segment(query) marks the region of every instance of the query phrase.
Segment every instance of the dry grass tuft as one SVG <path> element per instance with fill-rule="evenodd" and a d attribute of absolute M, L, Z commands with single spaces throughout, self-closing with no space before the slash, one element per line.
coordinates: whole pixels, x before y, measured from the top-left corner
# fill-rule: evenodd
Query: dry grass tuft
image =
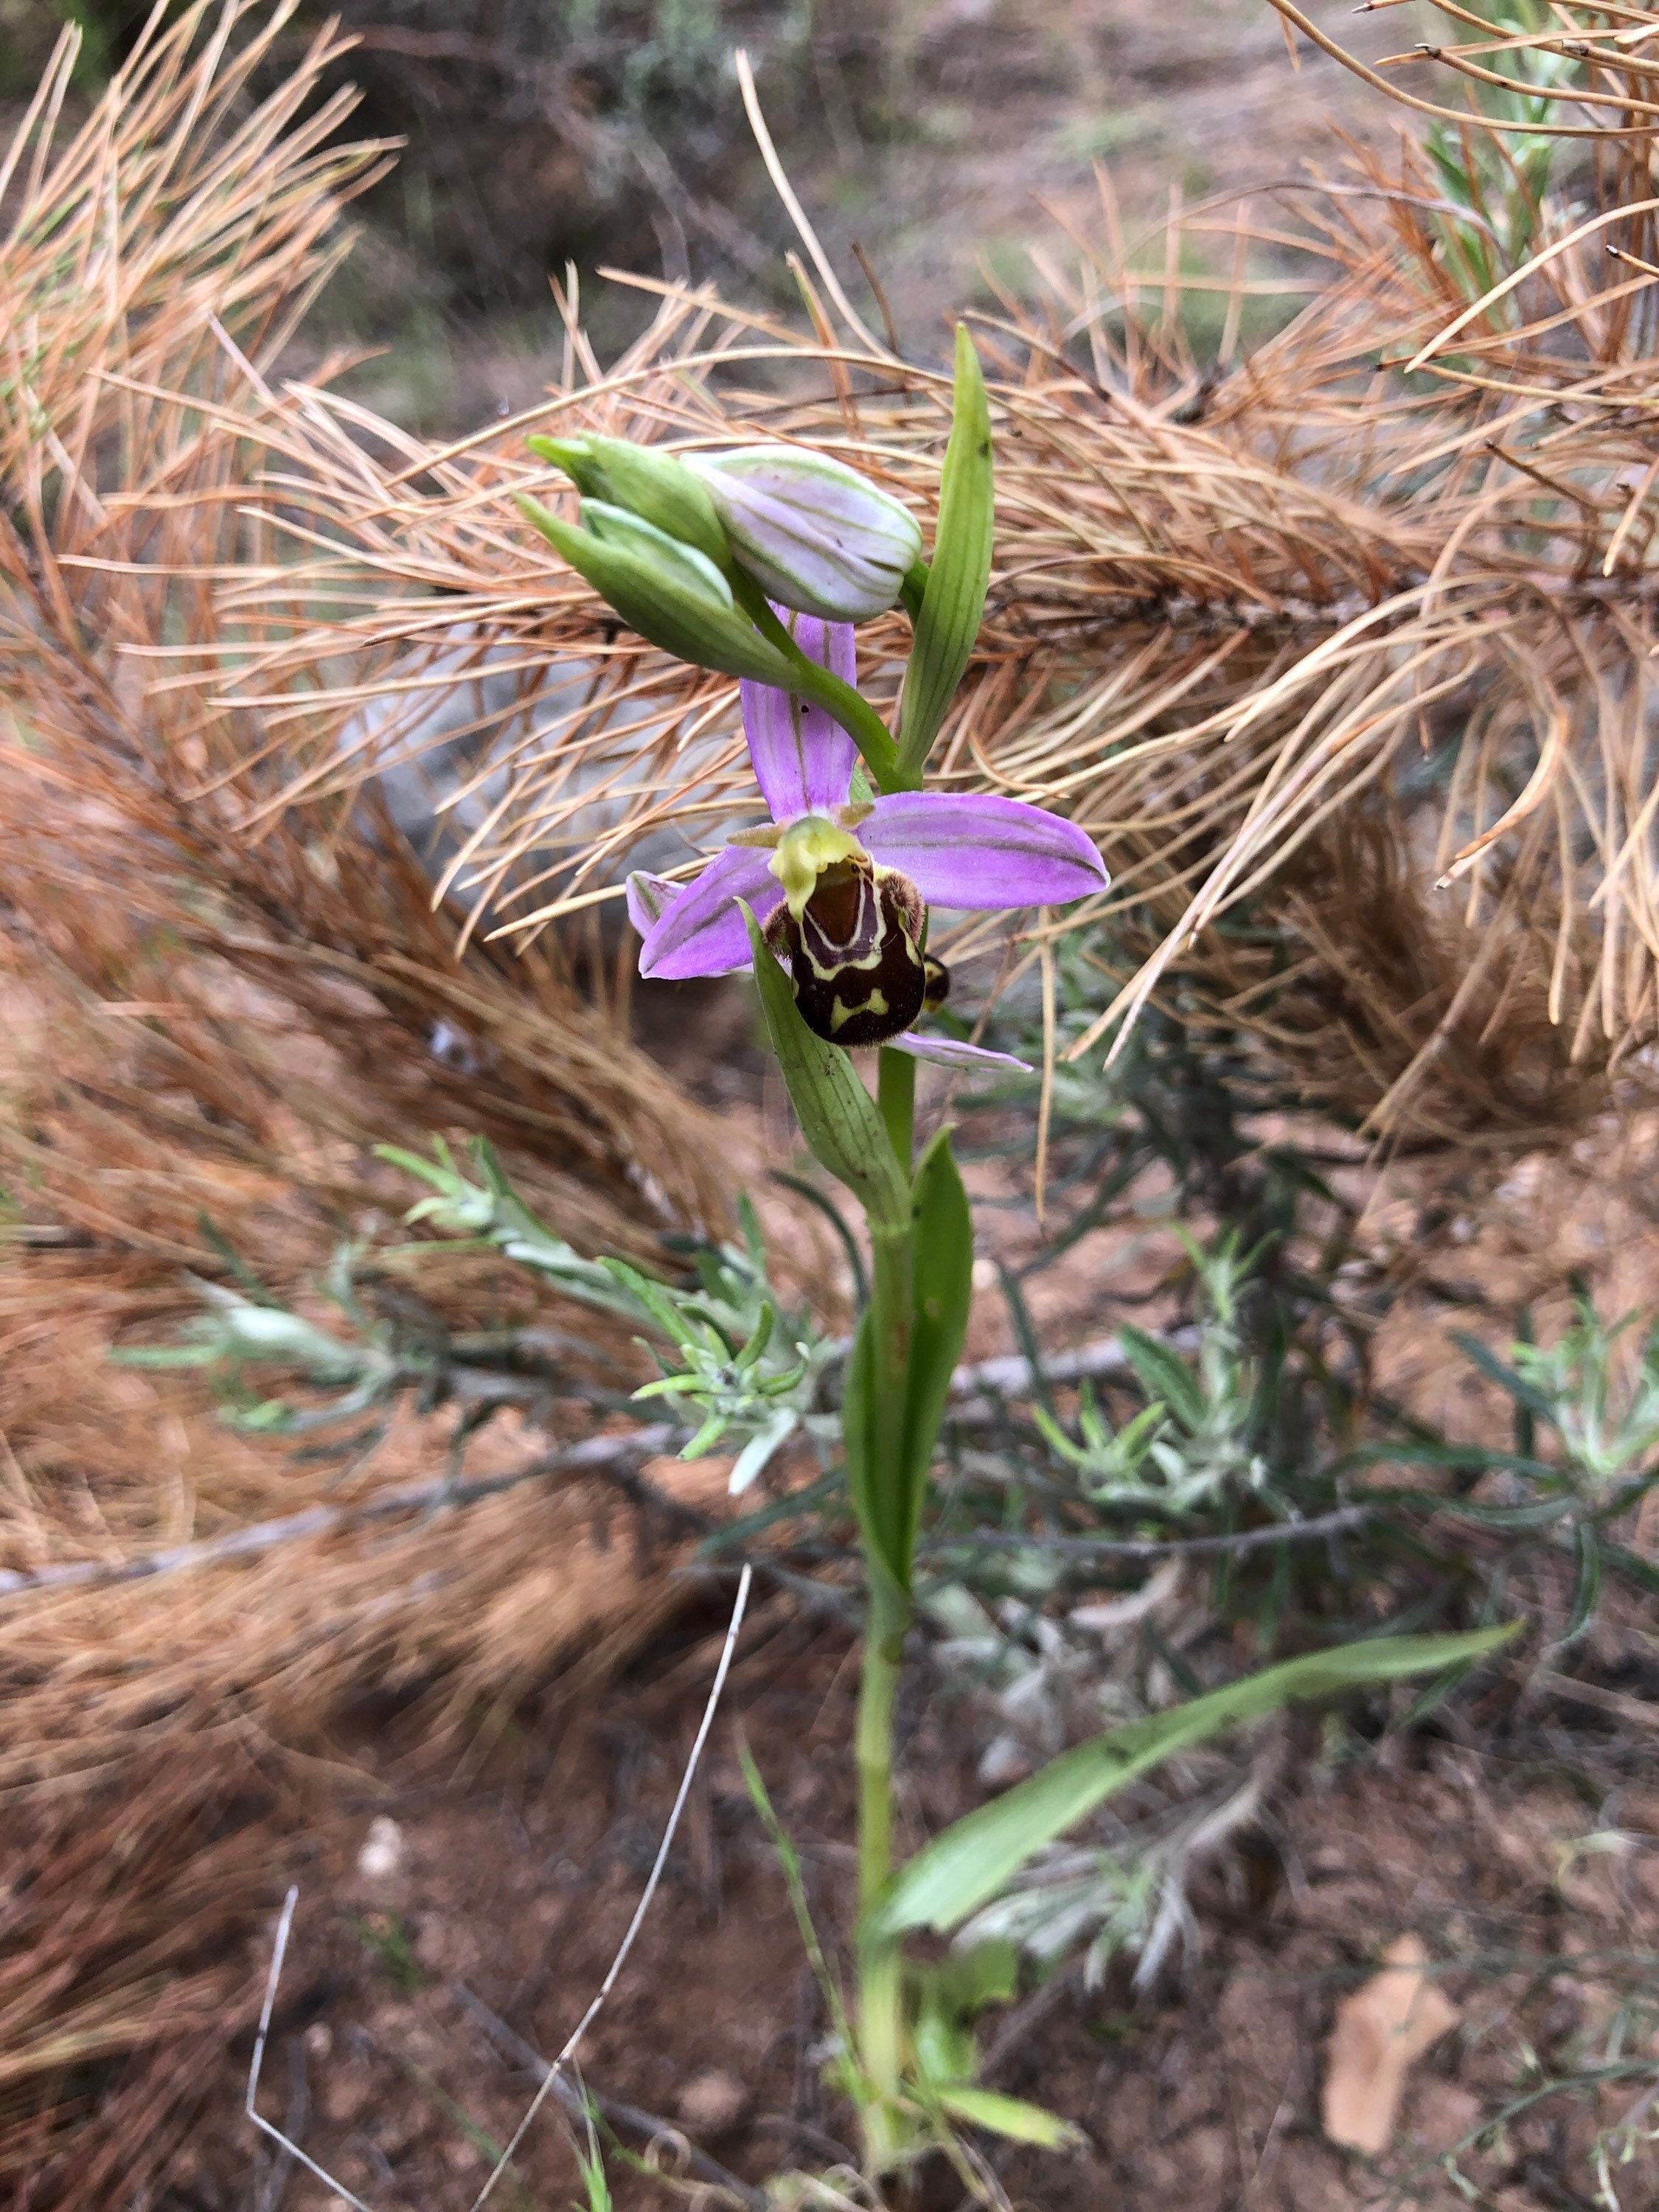
<path fill-rule="evenodd" d="M 377 1139 L 491 1133 L 532 1201 L 580 1244 L 650 1255 L 665 1229 L 722 1222 L 728 1197 L 697 1112 L 628 1041 L 606 994 L 579 982 L 552 939 L 529 963 L 477 945 L 464 957 L 416 860 L 369 807 L 276 808 L 254 720 L 143 687 L 144 657 L 165 647 L 219 665 L 240 633 L 214 602 L 213 576 L 265 557 L 266 532 L 240 512 L 265 459 L 270 368 L 349 240 L 341 210 L 385 159 L 383 148 L 336 143 L 350 100 L 317 95 L 341 45 L 325 32 L 274 91 L 258 74 L 289 10 L 230 0 L 154 21 L 118 80 L 78 131 L 61 131 L 75 49 L 66 38 L 0 176 L 0 1568 L 128 1558 L 294 1510 L 340 1476 L 228 1428 L 191 1382 L 112 1368 L 111 1343 L 191 1304 L 181 1266 L 222 1275 L 222 1239 L 291 1295 L 344 1239 L 386 1225 L 409 1195 L 370 1156 Z M 0 1875 L 0 2171 L 41 2203 L 129 2203 L 159 2171 L 254 1985 L 240 1937 L 278 1890 L 334 1759 L 335 1732 L 368 1684 L 422 1698 L 422 1732 L 464 1743 L 573 1651 L 590 1686 L 678 1602 L 664 1565 L 596 1536 L 597 1490 L 536 1483 L 466 1512 L 291 1544 L 257 1561 L 100 1591 L 0 1599 L 0 1793 L 8 1846 Z M 499 1270 L 458 1259 L 422 1287 L 450 1322 L 511 1311 Z M 447 1420 L 410 1419 L 343 1498 L 391 1473 L 441 1472 Z M 504 1431 L 490 1449 L 526 1462 L 541 1447 Z"/>

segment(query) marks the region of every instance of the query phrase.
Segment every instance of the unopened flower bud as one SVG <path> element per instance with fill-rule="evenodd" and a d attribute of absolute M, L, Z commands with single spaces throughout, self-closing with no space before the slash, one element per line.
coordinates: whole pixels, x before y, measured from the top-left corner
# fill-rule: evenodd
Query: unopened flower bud
<path fill-rule="evenodd" d="M 688 455 L 684 465 L 705 484 L 738 561 L 779 604 L 827 621 L 854 622 L 879 614 L 896 604 L 906 574 L 921 554 L 921 531 L 908 509 L 855 471 L 825 454 L 802 448 L 769 444 L 712 455 Z"/>
<path fill-rule="evenodd" d="M 684 462 L 672 454 L 622 440 L 596 435 L 564 440 L 534 435 L 526 441 L 532 450 L 568 476 L 584 497 L 635 514 L 724 568 L 731 557 L 726 536 L 709 490 Z"/>
<path fill-rule="evenodd" d="M 529 521 L 633 629 L 666 653 L 690 664 L 774 685 L 793 682 L 789 664 L 733 605 L 730 587 L 711 562 L 693 548 L 620 509 L 593 514 L 605 502 L 588 502 L 589 517 L 599 527 L 584 529 L 566 522 L 522 495 L 515 502 Z"/>
<path fill-rule="evenodd" d="M 594 498 L 583 497 L 580 511 L 583 526 L 593 537 L 655 563 L 688 588 L 706 593 L 729 611 L 734 605 L 731 586 L 713 562 L 696 548 L 627 509 Z"/>

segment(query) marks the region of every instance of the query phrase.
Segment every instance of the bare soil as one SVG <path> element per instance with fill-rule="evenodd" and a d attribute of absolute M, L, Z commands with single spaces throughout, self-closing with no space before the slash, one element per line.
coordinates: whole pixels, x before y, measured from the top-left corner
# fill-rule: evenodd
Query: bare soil
<path fill-rule="evenodd" d="M 1214 199 L 1217 231 L 1227 232 L 1239 202 L 1267 189 L 1296 189 L 1313 161 L 1333 167 L 1343 159 L 1342 138 L 1384 139 L 1398 128 L 1401 112 L 1304 40 L 1292 53 L 1267 0 L 933 0 L 890 28 L 884 131 L 862 134 L 839 87 L 836 10 L 825 10 L 813 129 L 799 136 L 778 121 L 779 150 L 811 220 L 863 313 L 880 308 L 857 268 L 860 253 L 874 273 L 903 350 L 922 359 L 948 354 L 950 322 L 968 303 L 993 307 L 1000 290 L 1029 293 L 1045 274 L 1105 249 L 1115 222 L 1140 267 L 1163 268 L 1162 222 L 1172 207 Z M 670 253 L 660 220 L 605 240 L 601 267 L 720 283 L 736 297 L 770 295 L 789 313 L 799 305 L 782 255 L 797 244 L 736 109 L 712 207 L 696 199 L 667 212 L 683 228 Z M 551 317 L 521 320 L 507 337 L 487 318 L 416 333 L 365 373 L 381 412 L 462 427 L 534 404 L 562 358 L 562 332 Z M 607 354 L 653 305 L 591 271 L 584 276 L 583 308 Z M 513 233 L 527 228 L 522 195 L 547 189 L 537 164 L 483 167 L 472 185 Z M 1345 45 L 1370 61 L 1412 44 L 1398 9 L 1334 26 Z M 778 93 L 760 56 L 759 94 L 775 118 Z M 1296 305 L 1290 294 L 1260 304 L 1267 325 Z M 1217 236 L 1214 270 L 1231 274 L 1232 243 Z M 1203 298 L 1194 295 L 1187 311 L 1201 347 Z M 745 250 L 730 258 L 734 228 Z"/>
<path fill-rule="evenodd" d="M 1097 1990 L 1068 1976 L 989 2027 L 993 2078 L 1078 2120 L 1088 2146 L 1065 2160 L 988 2148 L 1010 2197 L 1056 2212 L 1118 2203 L 1210 2212 L 1250 2204 L 1320 2212 L 1398 2203 L 1449 2208 L 1471 2200 L 1443 2170 L 1454 2154 L 1475 2202 L 1524 2212 L 1593 2203 L 1592 2138 L 1638 2101 L 1659 2028 L 1659 1797 L 1644 1752 L 1616 1747 L 1617 1721 L 1547 1704 L 1477 1742 L 1389 1738 L 1381 1752 L 1310 1722 L 1296 1736 L 1292 1778 L 1268 1826 L 1247 1832 L 1203 1884 L 1195 1939 L 1143 1994 L 1115 1967 Z M 556 2051 L 604 1977 L 655 1852 L 720 1639 L 714 1613 L 690 1613 L 579 1729 L 548 1733 L 533 1717 L 465 1785 L 388 1784 L 318 1835 L 279 1998 L 264 2109 L 298 2122 L 307 2153 L 384 2212 L 440 2212 L 468 2205 L 534 2087 L 469 2005 L 469 1994 L 536 2051 Z M 846 1632 L 774 1601 L 756 1614 L 651 1920 L 582 2053 L 589 2089 L 652 2112 L 751 2183 L 793 2164 L 824 2165 L 848 2142 L 851 2116 L 819 2081 L 824 2020 L 773 1853 L 743 1786 L 736 1746 L 746 1740 L 799 1852 L 819 1925 L 845 1928 L 849 1914 L 854 1650 Z M 1322 2051 L 1335 2003 L 1401 1931 L 1420 1935 L 1461 2021 L 1416 2070 L 1394 2150 L 1375 2166 L 1327 2144 L 1317 2119 Z M 911 1670 L 905 1815 L 913 1841 L 978 1796 L 960 1711 L 921 1665 Z M 163 2203 L 229 2208 L 260 2161 L 239 2112 L 246 2051 L 234 2053 Z M 520 2150 L 503 2202 L 551 2205 L 581 2193 L 568 2122 L 550 2105 Z M 1526 2100 L 1541 2081 L 1598 2064 L 1620 2011 L 1631 2075 Z M 1646 2143 L 1617 2177 L 1625 2212 L 1659 2203 L 1659 2155 Z M 662 2185 L 611 2160 L 617 2203 L 662 2202 Z M 296 2171 L 282 2201 L 295 2212 L 330 2205 L 331 2192 Z M 1518 2104 L 1496 2150 L 1467 2148 L 1477 2130 Z M 673 2170 L 683 2149 L 666 2136 L 653 2153 Z M 1583 1793 L 1589 1767 L 1604 1775 L 1599 1802 Z"/>

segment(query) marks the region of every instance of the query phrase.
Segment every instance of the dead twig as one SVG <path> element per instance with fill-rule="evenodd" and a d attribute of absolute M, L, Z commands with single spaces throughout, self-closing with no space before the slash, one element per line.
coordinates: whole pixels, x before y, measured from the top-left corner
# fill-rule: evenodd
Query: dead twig
<path fill-rule="evenodd" d="M 461 1508 L 504 1493 L 526 1483 L 591 1473 L 609 1474 L 659 1455 L 672 1443 L 677 1433 L 669 1425 L 654 1425 L 619 1437 L 594 1437 L 504 1474 L 462 1482 L 443 1478 L 390 1488 L 359 1503 L 318 1505 L 210 1538 L 122 1561 L 76 1560 L 31 1571 L 0 1570 L 0 1598 L 46 1590 L 113 1584 L 223 1564 L 267 1551 L 273 1547 L 433 1510 Z M 672 1504 L 653 1491 L 651 1504 Z"/>
<path fill-rule="evenodd" d="M 1322 1540 L 1357 1528 L 1376 1515 L 1376 1506 L 1364 1504 L 1344 1508 L 1304 1521 L 1273 1524 L 1231 1534 L 1216 1534 L 1171 1540 L 1094 1538 L 981 1529 L 927 1540 L 919 1549 L 932 1555 L 1003 1550 L 1042 1551 L 1062 1556 L 1092 1559 L 1118 1558 L 1131 1561 L 1240 1553 L 1287 1542 Z"/>

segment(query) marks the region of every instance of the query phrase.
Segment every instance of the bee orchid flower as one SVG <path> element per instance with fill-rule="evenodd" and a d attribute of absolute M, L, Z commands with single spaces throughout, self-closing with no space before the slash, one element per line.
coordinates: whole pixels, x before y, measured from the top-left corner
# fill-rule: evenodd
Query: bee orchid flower
<path fill-rule="evenodd" d="M 943 1000 L 949 979 L 924 948 L 927 908 L 992 910 L 1068 902 L 1106 888 L 1107 872 L 1091 842 L 1077 825 L 1028 803 L 1000 796 L 920 791 L 853 798 L 857 750 L 851 738 L 823 710 L 772 685 L 744 680 L 741 704 L 750 759 L 771 824 L 739 833 L 684 888 L 641 873 L 629 878 L 629 912 L 641 935 L 641 975 L 666 981 L 735 972 L 750 967 L 752 955 L 740 901 L 751 910 L 774 951 L 789 965 L 797 1008 L 816 1035 L 843 1047 L 883 1044 L 945 1064 L 1023 1062 L 912 1030 L 917 1017 Z M 850 684 L 855 673 L 853 628 L 779 610 L 803 653 Z"/>

